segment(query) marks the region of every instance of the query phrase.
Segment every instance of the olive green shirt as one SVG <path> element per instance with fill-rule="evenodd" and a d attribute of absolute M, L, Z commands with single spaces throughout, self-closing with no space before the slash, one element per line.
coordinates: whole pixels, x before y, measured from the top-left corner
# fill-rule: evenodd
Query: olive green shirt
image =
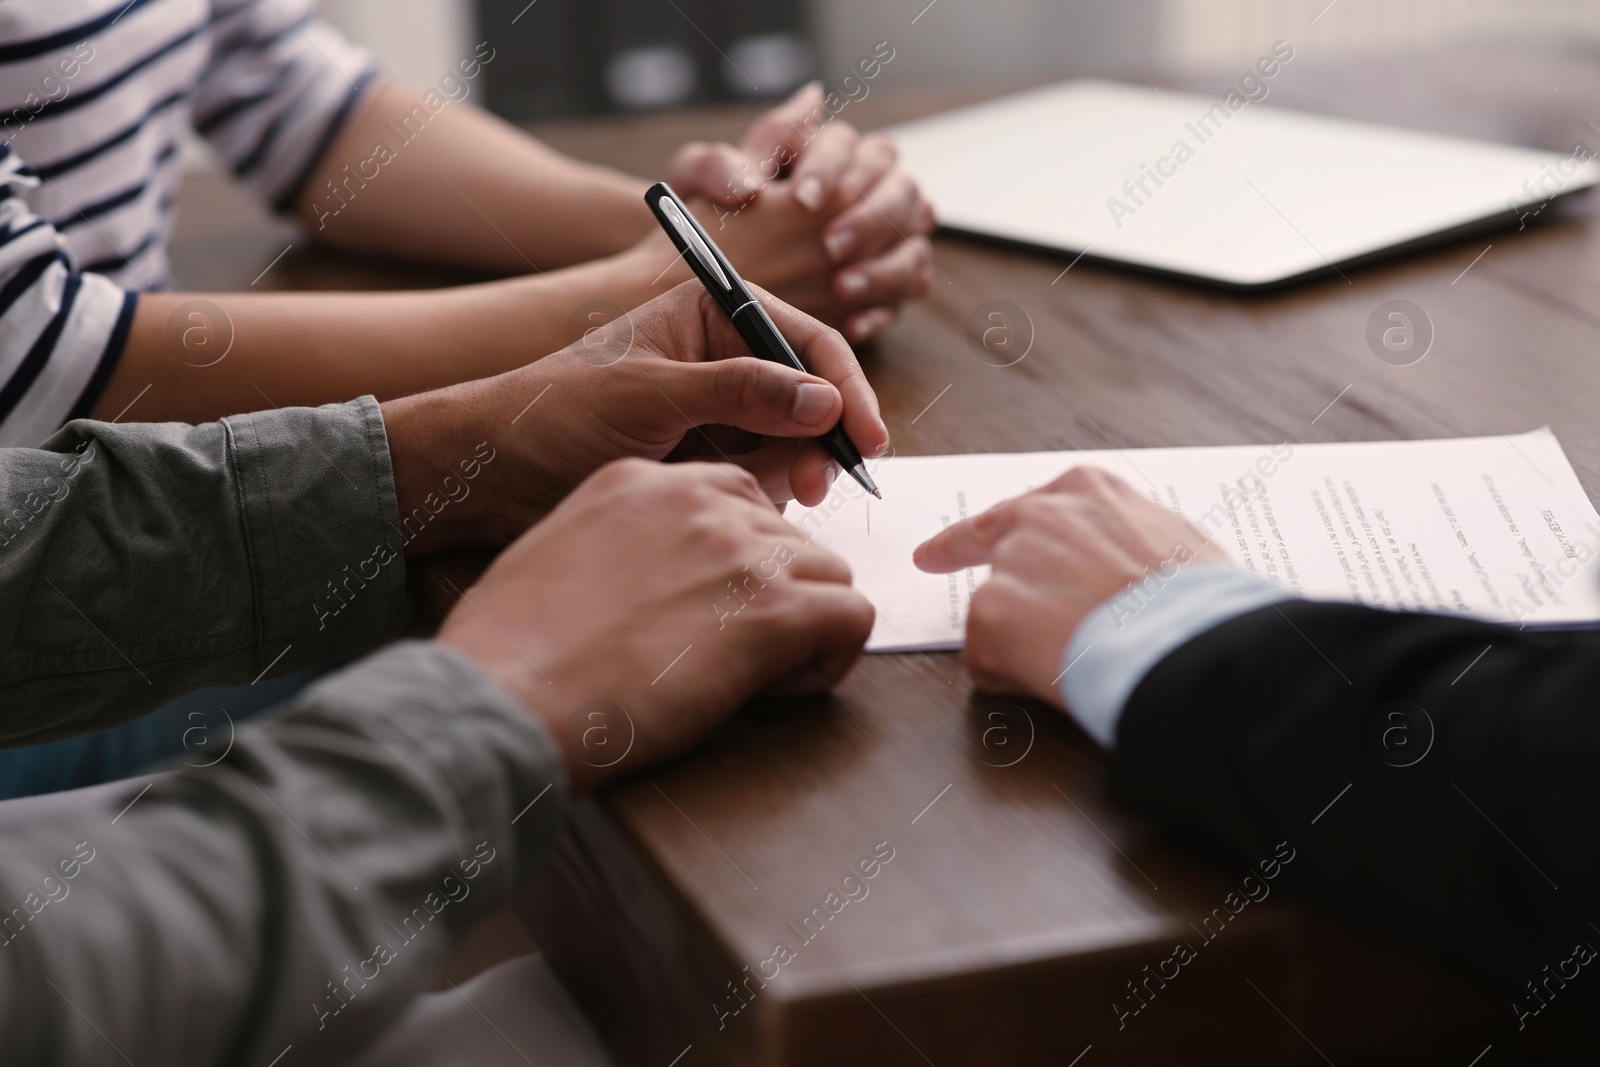
<path fill-rule="evenodd" d="M 213 737 L 169 773 L 136 780 L 90 811 L 50 811 L 0 824 L 0 1056 L 9 1064 L 247 1065 L 341 1063 L 433 980 L 466 926 L 504 899 L 549 853 L 562 820 L 565 784 L 554 743 L 510 697 L 464 659 L 428 642 L 404 641 L 319 682 L 286 708 L 225 738 Z M 365 653 L 401 631 L 407 610 L 405 564 L 384 426 L 369 397 L 352 404 L 247 415 L 204 426 L 71 423 L 38 449 L 0 449 L 0 744 L 26 745 L 110 726 L 138 716 L 199 685 L 234 684 Z"/>

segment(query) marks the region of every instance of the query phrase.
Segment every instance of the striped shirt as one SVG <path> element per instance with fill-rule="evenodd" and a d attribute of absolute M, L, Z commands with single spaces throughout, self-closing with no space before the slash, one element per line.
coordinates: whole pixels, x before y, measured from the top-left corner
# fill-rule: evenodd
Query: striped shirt
<path fill-rule="evenodd" d="M 168 280 L 168 245 L 179 182 L 178 141 L 187 128 L 199 132 L 251 190 L 279 211 L 288 208 L 372 77 L 371 59 L 317 18 L 314 0 L 11 0 L 0 4 L 0 446 L 35 446 L 68 419 L 84 416 L 98 399 L 123 349 L 139 290 L 162 288 Z"/>

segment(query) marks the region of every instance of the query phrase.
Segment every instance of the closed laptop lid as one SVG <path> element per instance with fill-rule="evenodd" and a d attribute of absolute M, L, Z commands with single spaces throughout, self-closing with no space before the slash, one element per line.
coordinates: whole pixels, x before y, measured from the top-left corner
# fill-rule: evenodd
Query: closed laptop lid
<path fill-rule="evenodd" d="M 1326 271 L 1381 253 L 1480 226 L 1519 223 L 1545 213 L 1553 203 L 1600 181 L 1600 166 L 1585 147 L 1566 154 L 1533 150 L 1280 109 L 1239 95 L 1210 97 L 1084 79 L 1044 88 L 894 128 L 905 161 L 950 229 L 1241 287 L 1267 286 Z"/>

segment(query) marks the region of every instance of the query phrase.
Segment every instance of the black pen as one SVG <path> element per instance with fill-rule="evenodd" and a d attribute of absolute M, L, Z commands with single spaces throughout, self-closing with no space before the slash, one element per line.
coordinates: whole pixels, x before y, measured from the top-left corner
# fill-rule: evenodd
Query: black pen
<path fill-rule="evenodd" d="M 756 357 L 791 367 L 810 374 L 760 303 L 702 227 L 668 185 L 659 181 L 648 190 L 644 198 L 671 240 L 687 260 L 696 275 L 730 319 Z M 840 424 L 817 439 L 830 456 L 870 493 L 881 499 L 881 494 L 866 469 L 861 455 Z"/>

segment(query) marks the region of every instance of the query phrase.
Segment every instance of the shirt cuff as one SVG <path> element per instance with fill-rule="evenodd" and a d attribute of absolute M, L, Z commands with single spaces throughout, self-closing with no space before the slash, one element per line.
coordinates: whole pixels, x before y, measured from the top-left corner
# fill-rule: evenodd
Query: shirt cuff
<path fill-rule="evenodd" d="M 1115 747 L 1116 730 L 1126 703 L 1144 676 L 1170 652 L 1221 623 L 1265 606 L 1297 597 L 1292 591 L 1229 563 L 1187 565 L 1168 578 L 1156 573 L 1101 603 L 1081 622 L 1064 651 L 1061 689 L 1067 708 L 1083 729 L 1108 749 Z"/>
<path fill-rule="evenodd" d="M 370 395 L 348 403 L 317 408 L 289 408 L 223 419 L 235 468 L 254 593 L 257 668 L 278 675 L 365 653 L 404 626 L 407 602 L 406 567 L 397 519 L 398 507 L 385 429 L 378 403 Z"/>

